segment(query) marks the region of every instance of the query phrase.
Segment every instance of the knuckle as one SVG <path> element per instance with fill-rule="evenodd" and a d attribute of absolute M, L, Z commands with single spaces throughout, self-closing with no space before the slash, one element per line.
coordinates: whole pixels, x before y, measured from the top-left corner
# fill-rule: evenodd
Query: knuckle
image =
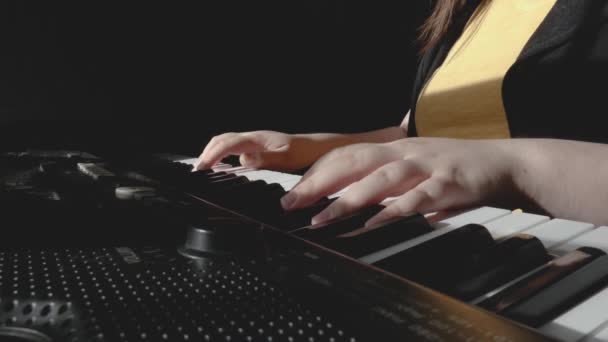
<path fill-rule="evenodd" d="M 235 133 L 229 132 L 230 133 L 225 133 L 218 135 L 215 136 L 211 138 L 210 143 L 217 144 L 221 143 L 231 138 L 235 135 Z"/>
<path fill-rule="evenodd" d="M 254 140 L 258 140 L 262 139 L 265 135 L 263 131 L 255 131 L 251 132 L 247 132 L 242 134 L 243 137 L 249 139 Z"/>
<path fill-rule="evenodd" d="M 378 179 L 380 183 L 384 184 L 388 184 L 393 183 L 397 175 L 397 173 L 394 169 L 394 167 L 389 167 L 389 165 L 385 165 L 380 168 L 375 172 Z"/>
<path fill-rule="evenodd" d="M 380 167 L 376 172 L 377 177 L 379 177 L 380 182 L 390 184 L 401 181 L 405 177 L 408 175 L 407 169 L 411 167 L 410 162 L 402 160 L 391 162 Z"/>
<path fill-rule="evenodd" d="M 345 153 L 341 156 L 342 162 L 343 162 L 347 164 L 347 165 L 351 167 L 355 167 L 358 163 L 359 159 L 357 155 L 358 154 L 350 153 Z"/>
<path fill-rule="evenodd" d="M 460 172 L 460 168 L 456 165 L 453 163 L 448 163 L 448 164 L 444 166 L 439 174 L 440 175 L 442 179 L 457 179 L 457 176 L 458 178 Z"/>
<path fill-rule="evenodd" d="M 219 136 L 215 135 L 217 136 L 213 136 L 209 141 L 209 144 L 212 144 L 217 142 L 219 138 Z"/>
<path fill-rule="evenodd" d="M 419 190 L 424 197 L 424 198 L 437 199 L 441 197 L 444 192 L 445 194 L 445 189 L 448 187 L 449 181 L 442 177 L 438 177 L 434 178 L 432 182 L 428 183 L 422 188 L 417 188 L 418 192 Z"/>
<path fill-rule="evenodd" d="M 219 139 L 229 139 L 234 137 L 238 135 L 238 133 L 232 132 L 228 132 L 221 134 L 219 137 Z"/>

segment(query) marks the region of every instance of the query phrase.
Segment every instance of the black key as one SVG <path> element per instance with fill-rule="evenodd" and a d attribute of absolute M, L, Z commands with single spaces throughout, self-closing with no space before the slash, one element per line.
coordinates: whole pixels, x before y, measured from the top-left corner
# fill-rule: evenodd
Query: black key
<path fill-rule="evenodd" d="M 470 300 L 480 296 L 516 278 L 545 264 L 551 259 L 541 241 L 532 235 L 524 234 L 518 234 L 500 242 L 492 248 L 464 259 L 464 268 L 454 270 L 459 272 L 462 280 L 454 283 L 447 281 L 440 286 L 446 293 L 463 300 Z"/>
<path fill-rule="evenodd" d="M 213 180 L 221 179 L 224 177 L 236 177 L 236 174 L 219 171 L 221 172 L 216 172 L 209 174 L 205 175 L 208 179 Z"/>
<path fill-rule="evenodd" d="M 226 188 L 220 188 L 217 192 L 217 196 L 216 200 L 220 203 L 227 206 L 229 208 L 234 210 L 238 209 L 245 210 L 248 208 L 253 207 L 261 199 L 259 199 L 264 190 L 269 185 L 262 180 L 258 180 L 242 184 L 232 185 Z"/>
<path fill-rule="evenodd" d="M 588 247 L 582 247 L 561 257 L 555 259 L 548 263 L 547 266 L 507 287 L 501 291 L 477 304 L 485 309 L 498 313 L 509 309 L 527 299 L 579 269 L 606 253 L 599 249 Z"/>
<path fill-rule="evenodd" d="M 195 185 L 206 184 L 225 179 L 237 178 L 237 175 L 223 172 L 208 174 L 200 173 L 196 172 L 192 173 L 179 176 L 178 178 L 173 180 L 174 183 L 178 182 L 185 185 Z"/>
<path fill-rule="evenodd" d="M 189 164 L 181 163 L 178 162 L 177 164 L 181 164 L 186 165 L 182 167 L 184 170 L 192 173 L 203 174 L 212 174 L 216 172 L 212 169 L 206 169 L 198 170 L 194 172 L 192 172 L 193 166 Z"/>
<path fill-rule="evenodd" d="M 169 164 L 172 165 L 176 170 L 180 170 L 184 172 L 192 172 L 193 166 L 189 164 L 180 162 L 173 162 Z M 207 171 L 205 170 L 199 170 L 201 171 L 196 171 L 198 172 Z"/>
<path fill-rule="evenodd" d="M 608 255 L 602 255 L 576 271 L 524 301 L 503 311 L 503 315 L 516 321 L 535 327 L 537 327 L 555 318 L 574 306 L 592 295 L 605 286 L 608 282 Z"/>
<path fill-rule="evenodd" d="M 385 207 L 378 205 L 376 205 L 371 207 L 365 208 L 354 214 L 349 216 L 336 219 L 326 222 L 301 228 L 292 232 L 292 234 L 304 239 L 318 243 L 325 242 L 338 236 L 364 227 L 365 222 L 383 209 Z"/>
<path fill-rule="evenodd" d="M 240 176 L 235 176 L 233 177 L 226 177 L 215 180 L 203 179 L 188 182 L 182 185 L 184 189 L 184 191 L 193 193 L 203 197 L 208 200 L 212 201 L 216 198 L 218 193 L 220 193 L 225 189 L 244 184 L 248 183 L 249 181 L 246 177 Z"/>
<path fill-rule="evenodd" d="M 280 184 L 273 183 L 265 186 L 259 193 L 255 194 L 255 200 L 248 202 L 248 208 L 251 212 L 251 216 L 263 222 L 269 223 L 281 215 L 283 211 L 281 206 L 280 199 L 286 192 Z"/>
<path fill-rule="evenodd" d="M 403 251 L 376 262 L 373 265 L 411 280 L 418 281 L 435 277 L 442 271 L 452 271 L 454 267 L 464 268 L 462 264 L 458 265 L 464 257 L 474 254 L 492 247 L 495 243 L 490 233 L 485 227 L 475 224 L 469 224 L 409 248 Z"/>
<path fill-rule="evenodd" d="M 214 187 L 223 187 L 236 185 L 243 184 L 250 182 L 248 178 L 244 176 L 240 176 L 232 175 L 231 177 L 227 176 L 215 178 L 213 178 L 209 180 L 209 184 Z"/>
<path fill-rule="evenodd" d="M 332 203 L 335 199 L 330 199 L 324 198 L 309 207 L 287 211 L 283 211 L 281 215 L 276 220 L 275 225 L 279 228 L 285 231 L 291 231 L 303 227 L 310 226 L 312 218 Z"/>
<path fill-rule="evenodd" d="M 406 217 L 400 217 L 387 223 L 380 224 L 358 233 L 354 231 L 355 235 L 342 235 L 323 243 L 324 246 L 354 258 L 358 258 L 389 247 L 427 233 L 433 231 L 433 229 L 422 215 L 418 214 Z"/>

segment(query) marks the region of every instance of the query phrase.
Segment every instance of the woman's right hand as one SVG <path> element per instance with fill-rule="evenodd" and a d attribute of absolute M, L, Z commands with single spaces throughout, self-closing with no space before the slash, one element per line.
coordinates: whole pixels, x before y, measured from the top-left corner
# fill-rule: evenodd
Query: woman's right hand
<path fill-rule="evenodd" d="M 229 155 L 240 155 L 240 161 L 243 166 L 254 168 L 261 168 L 285 171 L 292 171 L 304 168 L 312 164 L 322 154 L 314 148 L 315 140 L 306 135 L 295 135 L 272 131 L 255 131 L 240 133 L 226 133 L 213 137 L 207 145 L 195 165 L 195 170 L 208 169 Z"/>

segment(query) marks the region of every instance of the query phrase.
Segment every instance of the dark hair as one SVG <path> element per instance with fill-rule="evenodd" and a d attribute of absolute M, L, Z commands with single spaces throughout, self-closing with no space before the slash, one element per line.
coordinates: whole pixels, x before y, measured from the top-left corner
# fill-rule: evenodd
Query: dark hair
<path fill-rule="evenodd" d="M 447 31 L 456 13 L 463 8 L 467 1 L 468 0 L 436 0 L 434 8 L 430 16 L 421 27 L 420 30 L 419 38 L 422 44 L 421 52 L 425 52 L 438 43 L 438 42 Z"/>

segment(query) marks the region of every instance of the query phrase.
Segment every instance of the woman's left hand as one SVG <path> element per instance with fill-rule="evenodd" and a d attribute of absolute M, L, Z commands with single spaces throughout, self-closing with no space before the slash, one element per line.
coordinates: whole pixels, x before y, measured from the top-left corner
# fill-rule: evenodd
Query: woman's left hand
<path fill-rule="evenodd" d="M 288 210 L 307 206 L 350 185 L 347 192 L 311 220 L 313 224 L 350 214 L 363 207 L 378 203 L 389 197 L 397 197 L 388 206 L 367 222 L 367 226 L 398 216 L 408 215 L 414 212 L 426 213 L 475 205 L 484 201 L 505 199 L 515 194 L 516 189 L 511 178 L 516 156 L 509 153 L 506 147 L 508 140 L 466 140 L 439 138 L 408 138 L 384 144 L 356 144 L 333 150 L 314 164 L 301 180 L 281 201 L 284 208 Z"/>

